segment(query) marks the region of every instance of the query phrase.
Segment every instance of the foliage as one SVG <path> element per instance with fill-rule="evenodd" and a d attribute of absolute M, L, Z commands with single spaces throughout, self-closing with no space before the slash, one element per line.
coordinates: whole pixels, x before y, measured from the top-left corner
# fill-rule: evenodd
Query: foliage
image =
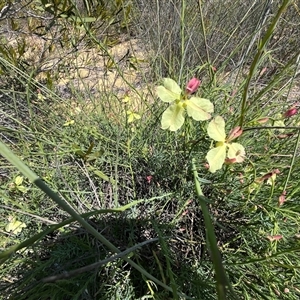
<path fill-rule="evenodd" d="M 0 206 L 0 299 L 66 299 L 299 299 L 299 269 L 297 263 L 299 249 L 299 123 L 299 36 L 297 26 L 299 12 L 295 1 L 210 1 L 195 3 L 184 1 L 63 1 L 33 1 L 12 3 L 0 2 L 1 41 L 0 46 L 0 131 L 1 135 Z M 144 56 L 135 56 L 143 48 Z M 137 49 L 135 41 L 144 45 Z"/>

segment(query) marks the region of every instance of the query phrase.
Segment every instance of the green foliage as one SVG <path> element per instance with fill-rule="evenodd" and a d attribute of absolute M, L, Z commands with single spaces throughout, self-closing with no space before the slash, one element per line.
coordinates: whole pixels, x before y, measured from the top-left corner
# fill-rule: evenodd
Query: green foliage
<path fill-rule="evenodd" d="M 299 250 L 299 155 L 298 72 L 298 35 L 295 26 L 299 13 L 294 1 L 253 2 L 250 7 L 242 1 L 200 1 L 198 7 L 187 1 L 129 1 L 56 1 L 34 1 L 23 8 L 24 1 L 13 3 L 6 19 L 1 19 L 0 127 L 1 139 L 18 157 L 18 165 L 33 181 L 32 171 L 39 175 L 38 187 L 34 185 L 1 155 L 0 177 L 0 300 L 6 295 L 13 299 L 77 299 L 270 299 L 298 300 L 300 295 L 298 284 L 300 275 L 297 263 Z M 109 54 L 110 46 L 133 38 L 140 38 L 149 57 L 135 58 L 132 46 L 120 60 Z M 191 77 L 201 78 L 202 83 L 198 91 L 193 91 L 200 83 L 192 84 L 190 90 L 181 85 Z M 81 65 L 82 51 L 93 54 Z M 165 78 L 155 92 L 153 85 L 162 77 L 171 77 L 176 79 Z M 39 189 L 47 184 L 52 200 Z M 129 82 L 127 74 L 136 75 L 137 81 Z M 75 74 L 86 75 L 91 78 L 88 82 Z M 106 81 L 110 84 L 103 85 L 100 93 L 96 86 Z M 2 149 L 1 153 L 11 158 L 11 152 Z M 288 2 L 292 5 L 276 14 Z M 101 69 L 96 62 L 106 60 Z M 121 258 L 112 252 L 121 250 Z M 89 73 L 95 67 L 97 76 Z M 39 40 L 48 41 L 39 47 Z M 258 38 L 269 43 L 257 43 Z M 68 205 L 77 210 L 75 215 Z M 156 94 L 162 101 L 156 101 Z"/>

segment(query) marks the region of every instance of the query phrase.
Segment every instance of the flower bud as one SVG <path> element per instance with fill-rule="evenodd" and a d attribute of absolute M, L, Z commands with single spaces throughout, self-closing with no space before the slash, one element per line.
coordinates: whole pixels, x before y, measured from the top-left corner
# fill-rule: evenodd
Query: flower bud
<path fill-rule="evenodd" d="M 236 158 L 226 158 L 225 160 L 225 164 L 229 165 L 232 164 L 236 163 L 237 162 Z"/>
<path fill-rule="evenodd" d="M 272 242 L 273 241 L 277 241 L 283 238 L 283 236 L 281 235 L 276 235 L 272 236 L 268 235 L 267 238 L 268 239 L 270 239 L 268 240 Z"/>
<path fill-rule="evenodd" d="M 201 83 L 202 82 L 198 79 L 194 77 L 194 78 L 191 79 L 187 84 L 186 89 L 186 93 L 188 94 L 192 94 L 196 92 Z"/>
<path fill-rule="evenodd" d="M 280 196 L 279 198 L 278 205 L 281 206 L 285 203 L 286 199 L 286 191 L 284 190 Z"/>
<path fill-rule="evenodd" d="M 230 131 L 230 132 L 227 139 L 228 142 L 233 140 L 240 136 L 243 132 L 243 130 L 239 127 L 241 126 L 238 126 L 236 127 Z"/>
<path fill-rule="evenodd" d="M 284 113 L 283 116 L 285 118 L 289 118 L 294 115 L 297 114 L 298 111 L 297 110 L 295 107 L 293 107 L 291 108 Z"/>
<path fill-rule="evenodd" d="M 264 117 L 255 121 L 259 122 L 257 123 L 263 124 L 269 121 L 269 118 L 268 117 Z"/>

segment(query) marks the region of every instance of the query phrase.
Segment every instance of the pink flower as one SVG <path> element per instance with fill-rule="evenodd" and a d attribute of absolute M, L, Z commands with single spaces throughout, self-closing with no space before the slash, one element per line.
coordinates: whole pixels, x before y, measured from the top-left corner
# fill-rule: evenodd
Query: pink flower
<path fill-rule="evenodd" d="M 298 111 L 297 110 L 295 107 L 293 107 L 291 108 L 284 113 L 283 116 L 284 118 L 288 118 L 296 114 L 297 114 Z"/>
<path fill-rule="evenodd" d="M 191 79 L 187 84 L 186 89 L 186 93 L 188 94 L 192 94 L 196 92 L 201 83 L 202 82 L 198 79 L 194 77 L 194 78 Z"/>
<path fill-rule="evenodd" d="M 147 179 L 148 184 L 150 184 L 153 178 L 153 176 L 149 175 L 150 176 L 146 176 L 146 181 Z"/>

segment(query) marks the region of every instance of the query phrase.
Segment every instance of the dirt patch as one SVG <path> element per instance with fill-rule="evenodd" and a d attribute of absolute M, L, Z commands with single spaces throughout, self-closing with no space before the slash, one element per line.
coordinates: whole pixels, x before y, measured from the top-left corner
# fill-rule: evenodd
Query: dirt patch
<path fill-rule="evenodd" d="M 56 93 L 63 99 L 63 108 L 70 106 L 73 111 L 74 106 L 77 112 L 93 110 L 97 103 L 105 98 L 123 99 L 130 91 L 132 109 L 136 110 L 142 106 L 145 101 L 152 101 L 148 90 L 149 70 L 148 54 L 145 50 L 141 41 L 126 34 L 121 33 L 114 38 L 113 43 L 107 45 L 99 36 L 99 45 L 87 32 L 71 28 L 68 32 L 68 37 L 64 36 L 66 32 L 61 30 L 65 25 L 64 20 L 56 20 L 56 24 L 45 34 L 30 31 L 30 24 L 23 21 L 24 28 L 15 30 L 5 26 L 0 44 L 6 54 L 6 60 L 12 59 L 13 64 L 25 70 L 25 73 L 44 85 L 51 85 Z M 43 27 L 52 20 L 43 17 Z M 60 103 L 55 103 L 55 109 L 59 108 Z M 48 95 L 43 95 L 46 99 Z"/>

